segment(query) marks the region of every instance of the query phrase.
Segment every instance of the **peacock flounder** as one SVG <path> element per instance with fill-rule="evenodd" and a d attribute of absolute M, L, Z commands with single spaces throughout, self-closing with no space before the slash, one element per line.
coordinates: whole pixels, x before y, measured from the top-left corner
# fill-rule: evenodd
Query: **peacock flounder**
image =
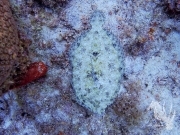
<path fill-rule="evenodd" d="M 106 30 L 103 29 L 104 17 L 103 13 L 99 11 L 95 11 L 92 16 L 90 21 L 91 25 L 91 29 L 81 35 L 75 42 L 72 46 L 70 50 L 70 58 L 72 66 L 72 86 L 75 91 L 78 103 L 83 106 L 95 113 L 101 114 L 105 111 L 106 107 L 112 103 L 117 95 L 119 94 L 123 71 L 124 66 L 123 61 L 123 52 L 119 42 L 116 37 Z"/>

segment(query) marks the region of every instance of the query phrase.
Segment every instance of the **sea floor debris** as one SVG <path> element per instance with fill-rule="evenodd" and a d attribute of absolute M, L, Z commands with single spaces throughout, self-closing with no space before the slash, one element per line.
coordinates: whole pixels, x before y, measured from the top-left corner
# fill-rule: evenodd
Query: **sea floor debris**
<path fill-rule="evenodd" d="M 7 135 L 14 133 L 19 135 L 23 134 L 41 134 L 52 135 L 63 134 L 68 135 L 105 134 L 109 135 L 114 134 L 123 135 L 146 134 L 156 135 L 173 134 L 180 134 L 180 111 L 179 106 L 180 102 L 179 98 L 180 70 L 179 66 L 180 54 L 179 42 L 180 38 L 178 16 L 177 11 L 174 17 L 170 17 L 164 9 L 168 1 L 121 0 L 112 1 L 106 0 L 71 0 L 67 2 L 65 6 L 55 7 L 43 5 L 35 0 L 29 0 L 25 1 L 19 0 L 10 0 L 13 15 L 18 25 L 18 29 L 23 30 L 32 43 L 29 47 L 29 55 L 33 62 L 38 61 L 43 61 L 48 67 L 48 71 L 46 76 L 30 84 L 8 92 L 1 96 L 0 101 L 0 134 Z M 124 68 L 123 81 L 120 88 L 121 93 L 117 95 L 117 97 L 111 105 L 107 106 L 103 115 L 99 115 L 91 111 L 77 102 L 76 95 L 71 83 L 72 75 L 71 64 L 69 58 L 69 48 L 82 33 L 90 29 L 90 20 L 92 13 L 99 9 L 104 15 L 104 21 L 103 28 L 111 33 L 120 41 L 120 45 L 124 48 Z M 167 103 L 171 103 L 173 112 L 169 114 L 167 109 L 170 107 Z M 166 124 L 167 120 L 172 121 L 173 126 Z M 146 111 L 151 104 L 151 111 Z M 161 103 L 166 103 L 164 108 Z M 116 106 L 121 107 L 121 109 L 115 108 Z M 96 75 L 91 74 L 95 79 Z M 150 104 L 153 101 L 158 102 Z M 94 55 L 99 55 L 95 52 Z M 171 2 L 177 2 L 177 0 Z"/>

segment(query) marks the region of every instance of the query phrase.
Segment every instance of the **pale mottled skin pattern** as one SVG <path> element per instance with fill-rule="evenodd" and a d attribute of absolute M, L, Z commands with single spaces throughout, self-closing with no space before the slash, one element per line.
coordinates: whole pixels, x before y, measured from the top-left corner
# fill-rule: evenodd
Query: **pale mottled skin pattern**
<path fill-rule="evenodd" d="M 0 86 L 3 84 L 10 74 L 14 65 L 16 61 L 19 48 L 18 47 L 18 42 L 19 42 L 17 29 L 15 23 L 10 7 L 10 4 L 8 0 L 0 0 Z M 2 92 L 0 88 L 0 95 L 1 93 Z"/>

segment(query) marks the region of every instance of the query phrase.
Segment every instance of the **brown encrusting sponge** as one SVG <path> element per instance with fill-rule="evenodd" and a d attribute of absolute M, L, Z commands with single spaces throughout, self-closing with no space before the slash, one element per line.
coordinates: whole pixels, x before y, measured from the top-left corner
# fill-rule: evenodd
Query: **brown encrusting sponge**
<path fill-rule="evenodd" d="M 9 76 L 12 69 L 17 59 L 18 52 L 19 48 L 18 45 L 19 41 L 18 36 L 18 32 L 15 23 L 14 19 L 13 19 L 10 7 L 9 1 L 7 0 L 1 0 L 0 5 L 0 87 L 7 78 Z M 1 93 L 1 89 L 0 91 Z"/>

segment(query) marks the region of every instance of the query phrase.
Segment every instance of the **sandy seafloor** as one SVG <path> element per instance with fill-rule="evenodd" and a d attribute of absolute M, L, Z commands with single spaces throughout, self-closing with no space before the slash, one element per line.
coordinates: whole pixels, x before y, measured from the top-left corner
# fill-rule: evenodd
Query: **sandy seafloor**
<path fill-rule="evenodd" d="M 29 48 L 31 58 L 33 62 L 38 61 L 43 61 L 48 67 L 47 75 L 21 88 L 9 92 L 0 97 L 0 111 L 1 115 L 0 128 L 0 135 L 179 135 L 180 133 L 180 37 L 180 23 L 177 18 L 169 18 L 165 12 L 161 1 L 155 0 L 71 0 L 65 7 L 59 8 L 48 8 L 42 5 L 39 5 L 32 0 L 10 0 L 15 18 L 16 18 L 19 30 L 24 32 L 28 38 L 33 41 Z M 124 64 L 124 72 L 120 92 L 112 104 L 106 108 L 105 113 L 100 115 L 92 112 L 77 103 L 75 93 L 71 85 L 71 81 L 72 75 L 69 61 L 68 50 L 74 41 L 85 31 L 90 28 L 89 22 L 91 14 L 96 10 L 101 10 L 105 16 L 104 28 L 112 33 L 119 39 L 121 48 L 125 49 L 123 54 Z"/>

